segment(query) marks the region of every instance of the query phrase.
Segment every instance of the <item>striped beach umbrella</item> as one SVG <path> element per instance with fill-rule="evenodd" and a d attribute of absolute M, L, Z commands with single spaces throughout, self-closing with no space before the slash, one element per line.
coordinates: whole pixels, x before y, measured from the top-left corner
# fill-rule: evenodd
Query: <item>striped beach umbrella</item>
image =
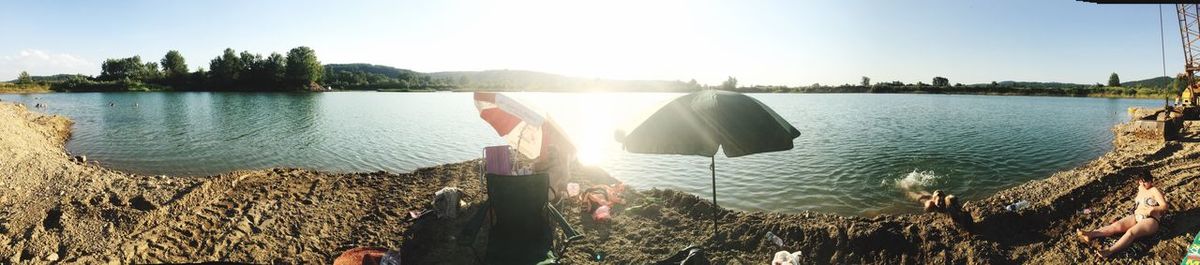
<path fill-rule="evenodd" d="M 551 146 L 556 147 L 557 151 L 566 154 L 571 154 L 575 153 L 575 148 L 561 128 L 543 112 L 534 109 L 504 94 L 487 92 L 474 92 L 474 101 L 482 119 L 492 126 L 494 130 L 521 154 L 531 159 L 535 159 L 548 150 Z"/>

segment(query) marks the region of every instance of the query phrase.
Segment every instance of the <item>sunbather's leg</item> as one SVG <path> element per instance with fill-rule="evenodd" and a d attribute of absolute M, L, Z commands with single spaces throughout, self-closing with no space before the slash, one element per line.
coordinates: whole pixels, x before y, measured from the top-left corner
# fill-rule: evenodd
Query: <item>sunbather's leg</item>
<path fill-rule="evenodd" d="M 1127 216 L 1114 222 L 1109 225 L 1095 230 L 1089 231 L 1085 231 L 1084 235 L 1090 238 L 1105 237 L 1114 235 L 1124 233 L 1136 224 L 1136 222 L 1133 216 Z"/>
<path fill-rule="evenodd" d="M 1129 246 L 1135 239 L 1155 233 L 1158 227 L 1158 223 L 1156 219 L 1148 218 L 1141 221 L 1142 222 L 1137 222 L 1134 226 L 1126 231 L 1121 238 L 1105 251 L 1102 251 L 1101 254 L 1106 255 L 1119 251 Z"/>

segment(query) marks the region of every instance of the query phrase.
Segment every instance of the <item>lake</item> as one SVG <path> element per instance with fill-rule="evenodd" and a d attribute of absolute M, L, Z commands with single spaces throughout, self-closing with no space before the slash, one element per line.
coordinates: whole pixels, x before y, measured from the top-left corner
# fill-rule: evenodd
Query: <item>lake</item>
<path fill-rule="evenodd" d="M 1041 97 L 895 94 L 752 94 L 802 131 L 793 150 L 733 158 L 717 157 L 718 202 L 733 209 L 790 212 L 806 210 L 866 216 L 917 211 L 917 206 L 904 195 L 904 190 L 941 189 L 969 200 L 988 196 L 995 191 L 1084 164 L 1111 149 L 1112 125 L 1127 120 L 1126 108 L 1133 106 L 1161 106 L 1161 100 Z M 161 92 L 157 93 L 65 93 L 0 95 L 0 100 L 48 104 L 44 111 L 69 117 L 76 122 L 66 149 L 112 168 L 141 174 L 210 175 L 235 170 L 274 167 L 295 167 L 336 172 L 383 171 L 404 172 L 418 168 L 479 158 L 483 147 L 504 143 L 478 115 L 470 93 L 392 93 L 370 92 L 297 93 Z M 613 140 L 613 130 L 633 117 L 681 94 L 657 93 L 509 93 L 515 97 L 550 112 L 579 146 L 581 161 L 604 168 L 618 178 L 640 189 L 653 187 L 677 189 L 710 198 L 709 157 L 629 154 Z"/>

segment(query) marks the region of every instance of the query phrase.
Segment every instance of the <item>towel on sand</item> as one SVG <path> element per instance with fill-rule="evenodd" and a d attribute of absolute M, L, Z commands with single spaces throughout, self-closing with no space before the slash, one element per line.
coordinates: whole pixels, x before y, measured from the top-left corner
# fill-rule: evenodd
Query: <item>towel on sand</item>
<path fill-rule="evenodd" d="M 400 265 L 399 252 L 389 252 L 387 248 L 369 247 L 357 247 L 344 252 L 337 258 L 333 262 L 334 265 Z"/>

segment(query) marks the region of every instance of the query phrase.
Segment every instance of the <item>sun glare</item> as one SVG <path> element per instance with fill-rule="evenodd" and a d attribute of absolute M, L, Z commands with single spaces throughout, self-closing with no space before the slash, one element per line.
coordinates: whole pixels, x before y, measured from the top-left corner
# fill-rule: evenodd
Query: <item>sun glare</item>
<path fill-rule="evenodd" d="M 621 107 L 628 107 L 623 104 L 618 104 L 610 94 L 601 92 L 591 93 L 584 97 L 565 97 L 561 94 L 551 93 L 535 93 L 508 94 L 520 101 L 545 112 L 564 130 L 576 148 L 576 157 L 581 164 L 588 165 L 600 165 L 608 161 L 610 155 L 614 150 L 619 148 L 613 137 L 613 133 L 616 129 L 617 123 L 629 115 Z"/>
<path fill-rule="evenodd" d="M 611 138 L 613 128 L 612 115 L 606 113 L 602 110 L 596 109 L 580 109 L 581 119 L 589 121 L 582 126 L 584 129 L 579 134 L 577 157 L 581 164 L 588 165 L 597 165 L 606 161 L 609 147 L 615 144 Z"/>
<path fill-rule="evenodd" d="M 664 71 L 677 79 L 697 75 L 695 67 L 712 58 L 702 58 L 697 54 L 712 54 L 704 49 L 707 37 L 696 28 L 688 5 L 681 1 L 615 1 L 593 2 L 571 1 L 505 1 L 483 8 L 491 11 L 478 20 L 488 22 L 475 25 L 471 31 L 486 35 L 482 39 L 501 39 L 514 41 L 488 43 L 491 51 L 505 51 L 475 54 L 470 57 L 476 60 L 503 62 L 509 67 L 536 69 L 554 69 L 556 73 L 582 77 L 598 77 L 618 79 L 661 79 Z"/>

